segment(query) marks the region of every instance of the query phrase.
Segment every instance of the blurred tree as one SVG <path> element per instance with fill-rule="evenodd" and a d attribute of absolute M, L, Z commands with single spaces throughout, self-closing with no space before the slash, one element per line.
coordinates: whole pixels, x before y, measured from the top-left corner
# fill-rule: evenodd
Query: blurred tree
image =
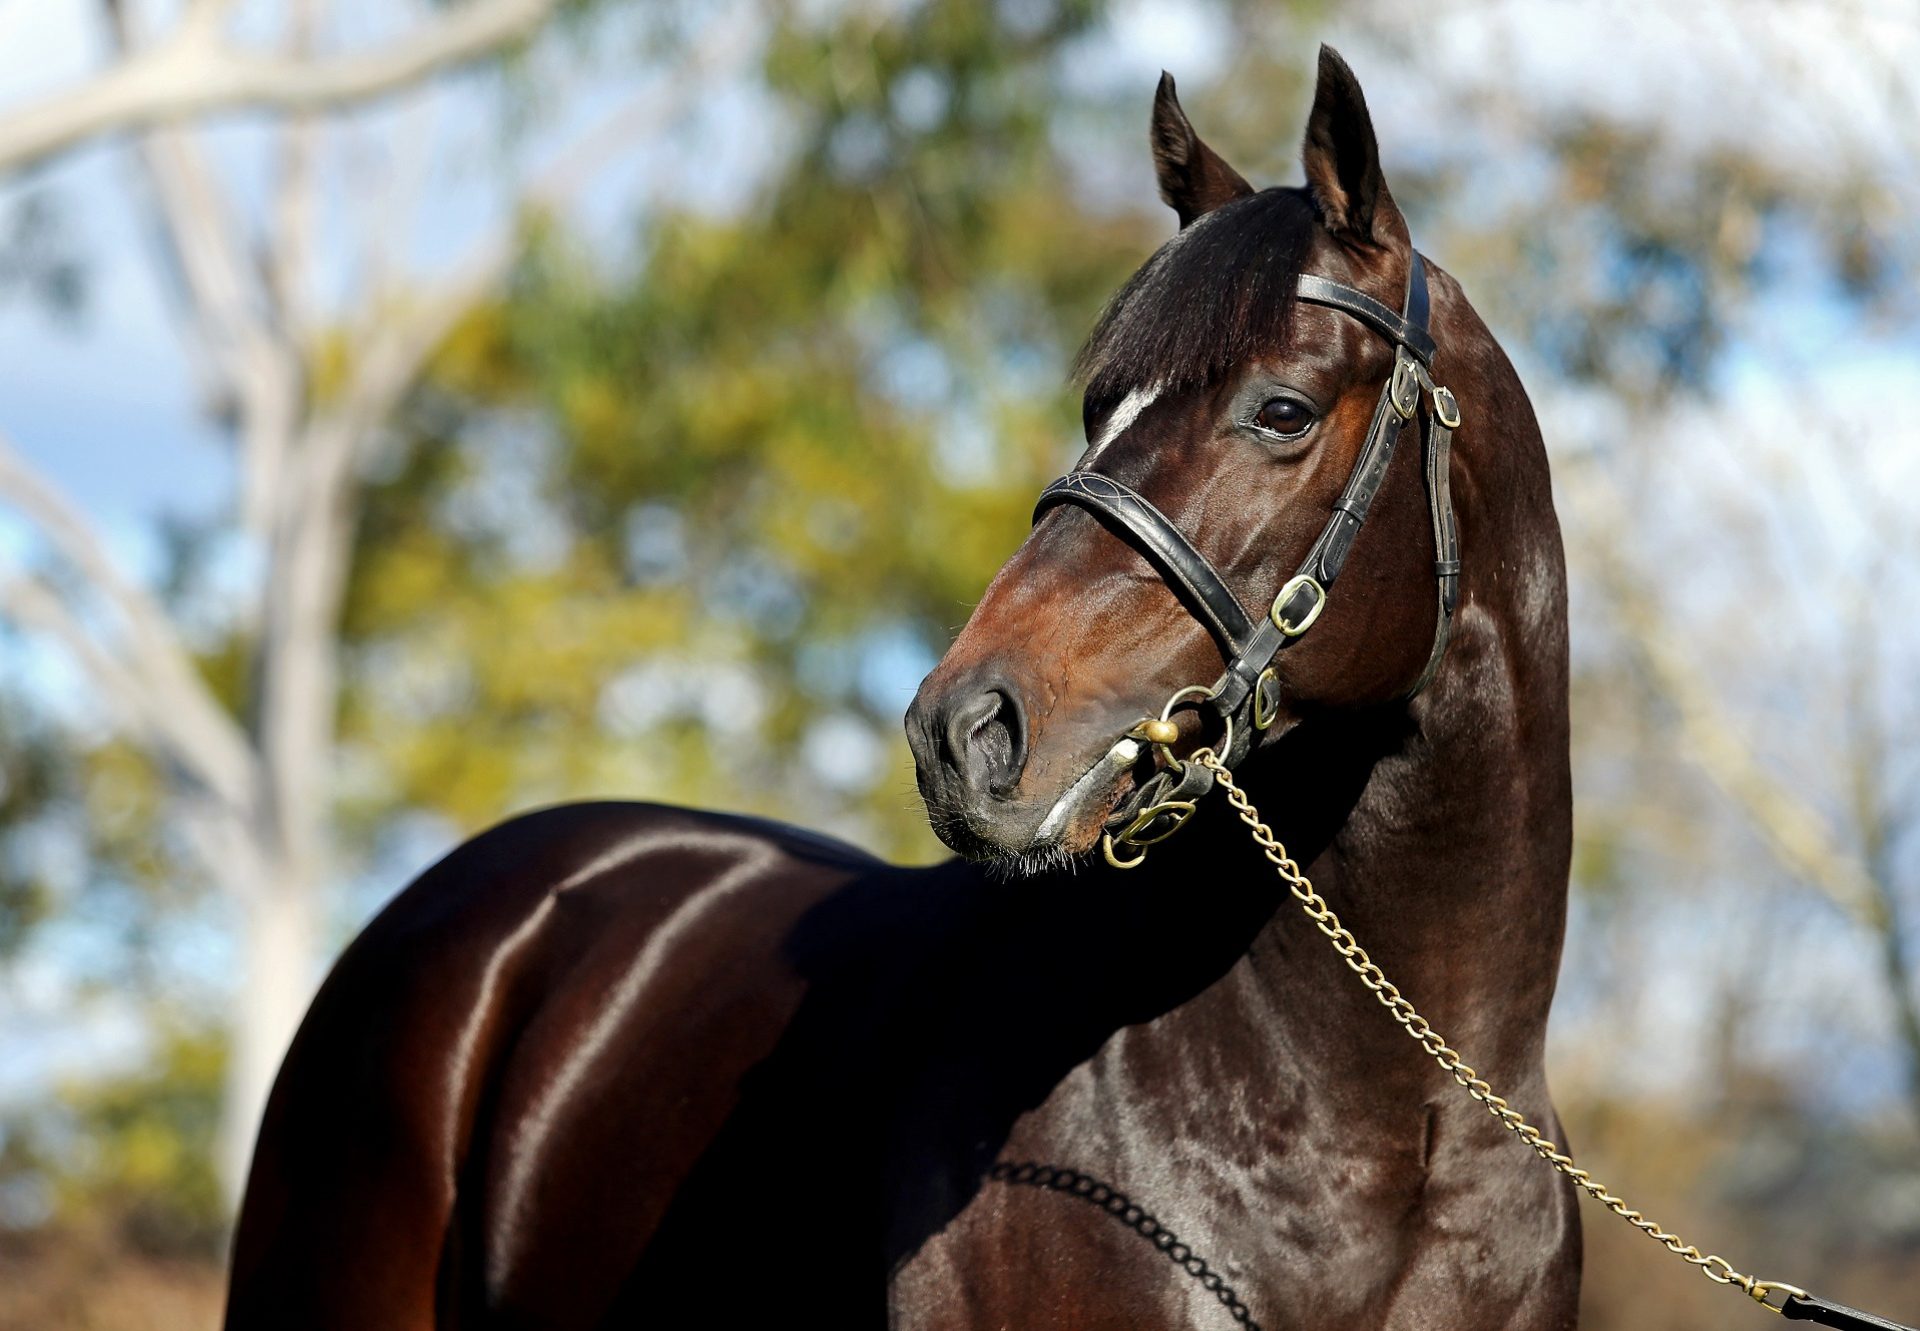
<path fill-rule="evenodd" d="M 221 1292 L 214 1263 L 226 1226 L 226 1204 L 214 1167 L 214 1146 L 223 1096 L 224 1038 L 166 1030 L 151 1065 L 133 1074 L 71 1085 L 11 1123 L 0 1137 L 0 1324 L 56 1331 L 66 1327 L 111 1327 L 118 1331 L 167 1331 L 218 1324 Z M 34 1233 L 33 1216 L 56 1215 L 63 1221 L 58 1233 Z"/>
<path fill-rule="evenodd" d="M 120 570 L 82 514 L 0 438 L 0 494 L 40 537 L 37 565 L 0 584 L 0 608 L 15 624 L 64 648 L 143 757 L 138 776 L 149 848 L 184 842 L 196 878 L 218 887 L 243 920 L 220 1166 L 230 1189 L 237 1189 L 264 1093 L 311 989 L 326 891 L 339 880 L 330 859 L 333 742 L 341 702 L 336 632 L 357 519 L 362 473 L 389 420 L 451 328 L 506 275 L 521 248 L 523 217 L 567 200 L 603 159 L 686 103 L 699 81 L 743 48 L 735 16 L 726 14 L 673 48 L 673 66 L 541 172 L 510 172 L 504 220 L 449 267 L 422 266 L 380 227 L 323 229 L 331 214 L 322 190 L 366 188 L 354 171 L 356 127 L 320 115 L 427 83 L 444 70 L 513 50 L 559 8 L 559 0 L 481 0 L 422 12 L 386 45 L 345 46 L 349 5 L 287 0 L 270 15 L 278 46 L 241 48 L 230 41 L 236 7 L 228 0 L 194 0 L 157 33 L 146 7 L 101 0 L 112 60 L 91 79 L 0 115 L 0 170 L 15 169 L 98 135 L 131 128 L 165 262 L 177 279 L 183 332 L 197 354 L 211 411 L 231 429 L 237 458 L 236 509 L 218 525 L 244 590 L 225 589 L 210 633 Z M 245 173 L 208 150 L 199 120 L 242 107 L 272 114 L 262 151 L 271 185 L 264 201 L 249 196 Z M 364 202 L 398 208 L 387 224 L 407 225 L 412 180 L 391 174 Z M 148 849 L 144 877 L 181 866 Z M 359 275 L 342 299 L 334 273 Z"/>
<path fill-rule="evenodd" d="M 637 222 L 632 261 L 613 259 L 534 207 L 531 260 L 491 287 L 521 252 L 513 239 L 434 279 L 396 275 L 325 309 L 286 264 L 333 246 L 310 208 L 330 122 L 308 100 L 269 118 L 277 198 L 252 210 L 208 201 L 209 163 L 172 131 L 141 139 L 210 367 L 211 398 L 253 460 L 236 520 L 187 533 L 161 595 L 127 594 L 32 477 L 0 465 L 0 485 L 43 517 L 62 559 L 7 592 L 16 620 L 64 637 L 109 689 L 141 704 L 121 738 L 43 736 L 53 766 L 8 766 L 10 812 L 84 809 L 94 871 L 142 929 L 179 905 L 155 881 L 305 885 L 281 928 L 310 950 L 323 888 L 370 876 L 523 803 L 599 791 L 750 808 L 841 830 L 899 855 L 932 855 L 896 727 L 911 685 L 1024 527 L 1032 491 L 1072 452 L 1074 408 L 1060 371 L 1102 296 L 1168 230 L 1141 150 L 1147 91 L 1100 79 L 1102 17 L 1091 0 L 782 9 L 755 33 L 756 75 L 735 87 L 691 57 L 621 129 L 634 137 L 665 101 L 749 89 L 772 109 L 735 123 L 774 128 L 770 176 L 748 200 L 716 206 L 699 171 L 676 175 Z M 1560 1071 L 1576 1133 L 1665 1217 L 1675 1194 L 1769 1253 L 1791 1258 L 1836 1226 L 1892 1274 L 1920 1241 L 1909 1132 L 1834 1111 L 1838 1065 L 1871 1088 L 1911 1003 L 1917 843 L 1912 629 L 1914 512 L 1884 468 L 1836 497 L 1824 476 L 1851 471 L 1886 427 L 1883 403 L 1850 412 L 1818 339 L 1782 349 L 1805 320 L 1778 317 L 1782 290 L 1849 326 L 1909 322 L 1920 248 L 1896 173 L 1775 152 L 1765 142 L 1697 143 L 1685 118 L 1542 109 L 1506 59 L 1446 59 L 1451 37 L 1529 22 L 1532 12 L 1379 1 L 1356 8 L 1199 3 L 1164 22 L 1217 26 L 1225 56 L 1211 81 L 1182 77 L 1197 124 L 1256 181 L 1292 182 L 1304 71 L 1329 21 L 1370 89 L 1393 183 L 1424 247 L 1459 277 L 1519 361 L 1570 483 L 1599 466 L 1603 488 L 1565 492 L 1575 583 L 1582 956 L 1574 958 Z M 213 1063 L 178 1059 L 160 1081 L 67 1101 L 43 1142 L 99 1134 L 100 1156 L 32 1165 L 67 1195 L 109 1198 L 108 1165 L 170 1188 L 190 1229 L 201 1184 L 137 1141 L 201 1142 L 206 1125 L 173 1092 L 205 1084 Z M 1768 104 L 1812 95 L 1764 24 L 1730 24 L 1752 51 L 1682 50 L 1691 78 L 1728 78 L 1752 54 Z M 155 654 L 143 637 L 232 592 L 220 535 L 238 530 L 264 566 L 243 610 Z M 77 292 L 68 256 L 36 222 L 0 284 Z M 1859 80 L 1908 89 L 1882 30 L 1848 37 Z M 46 884 L 0 877 L 0 943 L 47 907 Z M 1595 1268 L 1592 1325 L 1654 1325 Z M 331 61 L 326 30 L 303 31 L 289 0 L 287 60 Z M 305 992 L 302 961 L 251 970 L 278 995 L 254 1016 Z M 664 9 L 654 60 L 711 49 Z M 153 112 L 88 122 L 99 129 L 199 116 L 214 103 L 176 100 Z M 1648 1070 L 1629 1057 L 1643 1040 L 1690 1059 L 1697 1024 L 1702 1063 Z M 246 817 L 222 808 L 221 764 L 238 753 Z M 277 1036 L 233 1060 L 235 1084 L 270 1068 Z M 1754 365 L 1792 364 L 1791 393 L 1755 393 Z M 1841 981 L 1859 1003 L 1818 1006 L 1807 995 Z M 1705 1316 L 1675 1287 L 1671 1326 Z M 420 22 L 513 7 L 473 0 Z M 1859 559 L 1858 532 L 1889 554 L 1883 566 Z M 76 571 L 112 604 L 70 594 Z M 294 554 L 318 544 L 322 578 Z"/>
<path fill-rule="evenodd" d="M 331 258 L 332 238 L 318 233 L 324 124 L 296 115 L 279 122 L 268 144 L 279 186 L 260 211 L 226 197 L 215 162 L 180 128 L 150 131 L 140 153 L 215 407 L 234 429 L 243 475 L 233 519 L 180 527 L 168 584 L 155 596 L 118 572 L 80 515 L 13 451 L 0 453 L 0 488 L 47 537 L 47 563 L 4 589 L 14 622 L 65 646 L 119 711 L 130 742 L 67 742 L 86 774 L 89 862 L 135 891 L 124 926 L 146 929 L 181 889 L 141 898 L 139 884 L 211 882 L 245 913 L 220 1163 L 233 1185 L 261 1094 L 307 991 L 327 887 L 347 879 L 429 810 L 466 829 L 526 802 L 597 789 L 755 807 L 839 825 L 896 851 L 929 852 L 897 737 L 902 694 L 1024 525 L 1029 494 L 1066 451 L 1075 415 L 1060 372 L 1099 301 L 1152 239 L 1137 219 L 1075 210 L 1053 142 L 1049 80 L 1093 11 L 1080 2 L 1012 14 L 949 2 L 897 14 L 784 15 L 763 37 L 766 86 L 787 106 L 795 137 L 765 193 L 737 217 L 666 204 L 649 226 L 639 270 L 620 280 L 556 231 L 505 305 L 479 304 L 516 256 L 515 232 L 492 235 L 445 275 L 385 277 L 344 305 L 320 301 L 311 265 Z M 660 36 L 676 72 L 614 118 L 621 141 L 727 79 L 737 18 Z M 259 572 L 246 603 L 188 631 L 177 617 L 232 599 L 230 542 L 237 531 Z M 525 192 L 526 205 L 551 206 L 607 147 L 606 130 Z M 285 60 L 328 60 L 323 10 L 291 6 Z M 107 7 L 128 60 L 186 37 L 145 38 L 128 12 Z M 188 115 L 172 103 L 135 124 Z M 182 21 L 213 25 L 219 5 Z"/>
<path fill-rule="evenodd" d="M 824 24 L 790 16 L 771 34 L 767 79 L 797 134 L 777 176 L 744 214 L 719 218 L 666 205 L 651 217 L 638 268 L 620 277 L 555 236 L 505 301 L 465 322 L 414 403 L 408 462 L 371 496 L 345 622 L 356 686 L 343 737 L 372 780 L 359 812 L 374 824 L 398 806 L 435 809 L 466 827 L 533 799 L 591 788 L 750 808 L 836 828 L 898 855 L 938 854 L 913 793 L 899 719 L 909 695 L 995 564 L 1021 538 L 1034 489 L 1070 455 L 1078 413 L 1062 371 L 1100 302 L 1165 226 L 1077 207 L 1051 132 L 1063 108 L 1044 88 L 1064 46 L 1087 26 L 1086 6 L 1060 6 L 1016 27 L 981 6 L 948 0 L 888 18 L 857 8 Z"/>

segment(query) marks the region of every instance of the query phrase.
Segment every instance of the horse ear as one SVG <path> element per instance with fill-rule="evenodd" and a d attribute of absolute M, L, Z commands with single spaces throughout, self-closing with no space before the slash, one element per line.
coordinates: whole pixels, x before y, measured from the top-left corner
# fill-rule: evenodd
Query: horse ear
<path fill-rule="evenodd" d="M 1331 46 L 1320 46 L 1317 88 L 1302 148 L 1302 158 L 1310 191 L 1327 228 L 1342 240 L 1380 246 L 1398 238 L 1410 244 L 1410 234 L 1388 190 L 1380 168 L 1377 142 L 1361 87 L 1349 66 Z"/>
<path fill-rule="evenodd" d="M 1163 70 L 1155 99 L 1151 128 L 1151 142 L 1161 198 L 1176 211 L 1182 229 L 1201 216 L 1233 200 L 1254 193 L 1253 187 L 1195 133 L 1178 101 L 1173 77 Z"/>

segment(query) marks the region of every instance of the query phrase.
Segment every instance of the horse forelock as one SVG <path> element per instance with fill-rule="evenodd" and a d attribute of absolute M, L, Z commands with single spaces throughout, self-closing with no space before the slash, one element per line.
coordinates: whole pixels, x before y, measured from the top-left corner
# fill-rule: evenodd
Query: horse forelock
<path fill-rule="evenodd" d="M 1158 249 L 1109 301 L 1076 361 L 1076 375 L 1085 382 L 1090 403 L 1120 402 L 1134 392 L 1186 388 L 1211 382 L 1235 365 L 1285 337 L 1295 303 L 1295 290 L 1317 223 L 1313 206 L 1300 189 L 1270 189 L 1231 202 L 1195 220 Z"/>

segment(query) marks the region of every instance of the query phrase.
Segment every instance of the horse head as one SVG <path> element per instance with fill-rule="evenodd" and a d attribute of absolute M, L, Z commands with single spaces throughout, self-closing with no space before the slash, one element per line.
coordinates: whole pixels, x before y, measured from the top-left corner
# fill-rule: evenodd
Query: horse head
<path fill-rule="evenodd" d="M 1448 448 L 1455 424 L 1472 447 L 1456 401 L 1474 404 L 1491 342 L 1451 280 L 1424 264 L 1384 178 L 1361 86 L 1341 57 L 1324 46 L 1303 148 L 1306 186 L 1257 190 L 1194 132 L 1166 75 L 1155 100 L 1150 138 L 1161 192 L 1181 226 L 1108 303 L 1080 357 L 1087 449 L 1068 478 L 1048 490 L 1030 535 L 1003 567 L 906 715 L 920 787 L 941 838 L 964 854 L 1033 865 L 1081 854 L 1140 804 L 1143 790 L 1196 746 L 1232 747 L 1235 761 L 1273 743 L 1312 713 L 1390 705 L 1417 692 L 1439 666 L 1458 592 Z M 1467 319 L 1480 337 L 1462 354 L 1427 332 Z M 1141 729 L 1179 691 L 1191 689 L 1151 736 Z"/>

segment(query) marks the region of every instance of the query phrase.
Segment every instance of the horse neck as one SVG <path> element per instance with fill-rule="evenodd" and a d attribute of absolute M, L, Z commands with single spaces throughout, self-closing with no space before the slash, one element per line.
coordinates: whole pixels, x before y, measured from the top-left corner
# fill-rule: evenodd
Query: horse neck
<path fill-rule="evenodd" d="M 1550 522 L 1533 560 L 1513 560 L 1508 567 L 1532 568 L 1535 585 L 1513 579 L 1503 601 L 1487 587 L 1465 600 L 1445 665 L 1424 695 L 1401 708 L 1362 718 L 1322 719 L 1279 741 L 1267 761 L 1248 764 L 1242 784 L 1318 888 L 1386 974 L 1482 1071 L 1526 1079 L 1538 1074 L 1563 937 L 1571 831 L 1568 762 L 1563 568 Z M 1412 1047 L 1288 897 L 1251 945 L 1237 979 L 1285 1044 L 1316 1030 L 1339 1032 L 1345 1069 L 1368 1078 L 1425 1075 Z M 1219 817 L 1207 837 L 1211 870 L 1232 881 L 1258 875 L 1279 895 L 1286 891 L 1237 823 Z"/>

